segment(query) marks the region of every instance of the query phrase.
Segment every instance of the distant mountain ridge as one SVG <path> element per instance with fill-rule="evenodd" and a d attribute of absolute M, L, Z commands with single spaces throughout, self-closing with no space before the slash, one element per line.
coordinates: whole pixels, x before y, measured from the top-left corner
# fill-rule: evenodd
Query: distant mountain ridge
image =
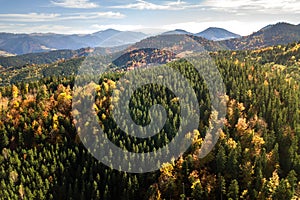
<path fill-rule="evenodd" d="M 210 48 L 206 50 L 214 50 L 220 46 L 222 51 L 222 49 L 233 50 L 247 50 L 256 49 L 265 47 L 270 46 L 282 44 L 286 44 L 300 41 L 300 24 L 296 25 L 291 24 L 283 22 L 278 22 L 280 23 L 268 25 L 257 31 L 247 36 L 241 36 L 221 28 L 211 27 L 201 32 L 194 34 L 185 31 L 180 29 L 175 30 L 166 32 L 161 35 L 180 34 L 184 34 L 192 36 L 194 39 L 199 40 L 198 37 L 204 38 L 215 43 L 210 45 L 210 47 L 215 46 L 215 48 Z"/>
<path fill-rule="evenodd" d="M 96 32 L 92 34 L 78 34 L 68 35 L 48 33 L 44 34 L 39 33 L 27 34 L 0 33 L 0 57 L 32 53 L 36 53 L 47 52 L 55 50 L 75 50 L 88 47 L 103 47 L 122 46 L 128 44 L 133 44 L 147 38 L 146 34 L 140 32 L 124 31 L 120 31 L 112 29 L 107 29 L 107 30 Z M 193 38 L 201 44 L 207 51 L 230 50 L 248 50 L 255 49 L 282 44 L 286 44 L 300 41 L 300 25 L 295 25 L 281 22 L 273 25 L 269 25 L 250 35 L 242 37 L 238 35 L 221 28 L 209 28 L 197 34 L 193 34 L 181 29 L 177 29 L 160 34 L 163 36 L 183 34 Z M 230 39 L 223 40 L 228 37 Z M 58 53 L 54 53 L 55 56 Z"/>
<path fill-rule="evenodd" d="M 106 47 L 119 46 L 123 45 L 137 42 L 143 39 L 148 36 L 145 34 L 140 32 L 124 31 L 120 31 L 112 29 L 106 29 L 108 30 L 100 31 L 95 33 L 82 35 L 78 34 L 69 35 L 49 33 L 43 34 L 38 33 L 26 34 L 0 33 L 0 50 L 7 52 L 11 54 L 23 54 L 45 52 L 53 50 L 60 50 L 67 49 L 74 50 L 87 47 Z"/>
<path fill-rule="evenodd" d="M 222 28 L 211 27 L 201 32 L 194 34 L 190 32 L 181 29 L 177 29 L 170 31 L 165 32 L 160 35 L 180 35 L 184 34 L 187 35 L 191 35 L 200 37 L 210 40 L 216 41 L 229 39 L 236 38 L 240 38 L 241 36 L 237 34 L 231 32 L 227 30 Z"/>
<path fill-rule="evenodd" d="M 174 30 L 165 32 L 160 35 L 184 35 L 182 34 L 188 35 L 192 35 L 194 34 L 181 29 L 176 29 Z"/>
<path fill-rule="evenodd" d="M 240 38 L 241 36 L 237 34 L 231 32 L 227 30 L 222 28 L 211 27 L 199 33 L 195 34 L 195 36 L 201 37 L 205 38 L 209 40 L 213 40 L 215 41 L 231 39 L 236 38 Z"/>

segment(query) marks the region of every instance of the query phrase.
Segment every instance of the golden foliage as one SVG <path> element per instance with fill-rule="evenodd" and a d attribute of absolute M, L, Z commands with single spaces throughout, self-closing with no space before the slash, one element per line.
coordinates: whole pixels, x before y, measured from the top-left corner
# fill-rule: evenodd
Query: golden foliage
<path fill-rule="evenodd" d="M 170 163 L 164 163 L 161 168 L 160 171 L 163 176 L 169 177 L 173 177 L 174 166 Z"/>
<path fill-rule="evenodd" d="M 19 93 L 19 89 L 16 87 L 18 86 L 12 85 L 12 94 L 13 98 L 17 98 Z"/>
<path fill-rule="evenodd" d="M 227 144 L 231 149 L 235 149 L 237 147 L 237 143 L 231 138 L 229 138 L 228 142 L 227 140 Z"/>
<path fill-rule="evenodd" d="M 54 114 L 52 119 L 53 121 L 53 128 L 54 130 L 58 130 L 58 126 L 59 124 L 58 119 L 58 115 L 56 114 Z"/>
<path fill-rule="evenodd" d="M 10 181 L 13 181 L 11 182 L 16 183 L 18 180 L 18 173 L 16 171 L 12 171 L 9 173 L 9 177 Z"/>
<path fill-rule="evenodd" d="M 251 142 L 254 146 L 255 154 L 258 155 L 260 154 L 262 145 L 266 144 L 265 143 L 264 139 L 256 134 L 255 133 L 254 137 L 253 137 Z"/>
<path fill-rule="evenodd" d="M 279 185 L 280 179 L 276 170 L 274 172 L 273 170 L 272 176 L 269 180 L 268 184 L 267 182 L 267 187 L 269 194 L 268 199 L 272 199 L 273 195 L 274 194 L 276 190 Z"/>
<path fill-rule="evenodd" d="M 197 179 L 197 180 L 193 182 L 191 188 L 194 189 L 195 189 L 198 184 L 201 184 L 200 179 Z"/>
<path fill-rule="evenodd" d="M 245 118 L 239 118 L 238 121 L 237 125 L 236 123 L 236 128 L 238 132 L 238 134 L 242 136 L 242 134 L 243 136 L 248 127 L 248 123 L 247 123 Z"/>

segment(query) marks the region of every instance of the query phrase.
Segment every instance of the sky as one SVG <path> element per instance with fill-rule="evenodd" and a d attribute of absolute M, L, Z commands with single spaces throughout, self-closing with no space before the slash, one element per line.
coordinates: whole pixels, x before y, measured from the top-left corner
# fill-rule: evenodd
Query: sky
<path fill-rule="evenodd" d="M 209 27 L 220 27 L 241 35 L 248 35 L 264 27 L 269 24 L 274 24 L 278 22 L 286 22 L 294 24 L 300 24 L 300 0 L 192 0 L 171 0 L 167 1 L 161 0 L 0 0 L 0 32 L 27 33 L 49 33 L 47 32 L 70 34 L 76 33 L 81 34 L 91 33 L 110 28 L 121 30 L 139 31 L 151 34 L 162 32 L 167 30 L 182 29 L 194 33 L 198 33 Z"/>

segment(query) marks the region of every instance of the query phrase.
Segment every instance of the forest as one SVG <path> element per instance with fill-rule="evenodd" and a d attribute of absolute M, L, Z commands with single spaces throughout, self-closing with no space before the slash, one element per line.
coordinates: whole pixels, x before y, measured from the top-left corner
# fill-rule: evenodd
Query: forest
<path fill-rule="evenodd" d="M 74 58 L 60 61 L 50 64 L 34 65 L 5 69 L 1 75 L 0 104 L 0 199 L 34 199 L 38 200 L 63 199 L 137 199 L 161 200 L 166 199 L 279 199 L 300 199 L 300 82 L 300 43 L 292 43 L 288 45 L 280 45 L 254 50 L 232 51 L 218 51 L 210 53 L 223 79 L 228 94 L 223 97 L 227 107 L 225 125 L 220 132 L 220 137 L 216 145 L 208 155 L 201 159 L 197 156 L 208 128 L 211 115 L 211 103 L 205 83 L 189 62 L 183 59 L 166 64 L 166 66 L 178 71 L 190 81 L 199 102 L 200 116 L 199 127 L 193 131 L 192 145 L 179 159 L 163 164 L 161 170 L 145 173 L 127 173 L 112 169 L 94 158 L 84 146 L 76 129 L 76 123 L 81 123 L 72 109 L 72 103 L 76 105 L 72 91 L 83 89 L 74 85 L 78 65 L 82 62 L 83 58 Z M 173 139 L 181 121 L 180 116 L 181 107 L 176 96 L 165 87 L 153 84 L 149 84 L 136 91 L 130 102 L 131 115 L 136 124 L 147 125 L 150 119 L 148 112 L 152 105 L 159 103 L 166 109 L 168 118 L 161 132 L 154 137 L 143 139 L 128 136 L 118 128 L 111 115 L 113 98 L 112 93 L 118 80 L 122 77 L 124 70 L 116 70 L 100 76 L 98 82 L 91 83 L 96 92 L 94 107 L 100 124 L 111 141 L 121 148 L 134 152 L 147 152 L 154 151 L 167 144 Z M 130 61 L 124 68 L 136 67 Z M 82 93 L 82 98 L 88 97 L 92 94 Z M 123 59 L 131 59 L 126 54 Z M 144 54 L 150 50 L 144 50 Z"/>

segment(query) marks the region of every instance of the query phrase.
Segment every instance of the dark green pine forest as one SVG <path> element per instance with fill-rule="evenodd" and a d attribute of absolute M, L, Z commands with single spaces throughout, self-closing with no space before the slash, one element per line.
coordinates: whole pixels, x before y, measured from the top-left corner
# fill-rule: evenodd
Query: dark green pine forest
<path fill-rule="evenodd" d="M 137 174 L 117 171 L 106 166 L 93 157 L 83 145 L 74 126 L 82 121 L 76 119 L 77 112 L 72 111 L 73 90 L 81 90 L 80 86 L 74 86 L 75 76 L 83 57 L 60 60 L 50 64 L 33 64 L 16 67 L 1 68 L 0 111 L 0 199 L 11 200 L 26 199 L 30 200 L 89 199 L 148 199 L 152 200 L 167 199 L 260 199 L 274 199 L 283 200 L 300 198 L 300 67 L 300 42 L 254 50 L 228 51 L 216 51 L 210 53 L 224 81 L 227 93 L 223 98 L 227 108 L 225 125 L 220 132 L 220 137 L 215 147 L 205 158 L 201 159 L 197 156 L 208 128 L 211 115 L 211 104 L 207 88 L 202 78 L 190 63 L 183 59 L 168 63 L 167 66 L 178 71 L 189 80 L 198 98 L 201 118 L 197 129 L 193 130 L 194 136 L 192 145 L 183 155 L 172 162 L 163 164 L 161 169 L 153 172 Z M 117 71 L 114 65 L 114 70 L 99 77 L 99 81 L 91 83 L 96 92 L 94 109 L 99 119 L 99 123 L 112 142 L 121 148 L 134 152 L 145 152 L 154 151 L 170 142 L 175 135 L 180 123 L 180 105 L 175 95 L 163 86 L 149 84 L 136 91 L 130 102 L 130 109 L 133 120 L 140 125 L 146 125 L 151 122 L 148 113 L 150 107 L 158 103 L 164 106 L 167 112 L 168 119 L 161 132 L 154 137 L 143 139 L 128 136 L 118 128 L 111 115 L 112 92 L 126 69 L 132 67 L 139 67 L 141 63 L 149 62 L 137 53 L 138 59 L 128 62 Z M 162 51 L 157 54 L 159 58 L 170 59 L 173 55 Z M 145 50 L 139 54 L 146 55 L 149 50 Z M 83 97 L 91 95 L 82 92 Z M 82 76 L 83 81 L 89 78 Z"/>

